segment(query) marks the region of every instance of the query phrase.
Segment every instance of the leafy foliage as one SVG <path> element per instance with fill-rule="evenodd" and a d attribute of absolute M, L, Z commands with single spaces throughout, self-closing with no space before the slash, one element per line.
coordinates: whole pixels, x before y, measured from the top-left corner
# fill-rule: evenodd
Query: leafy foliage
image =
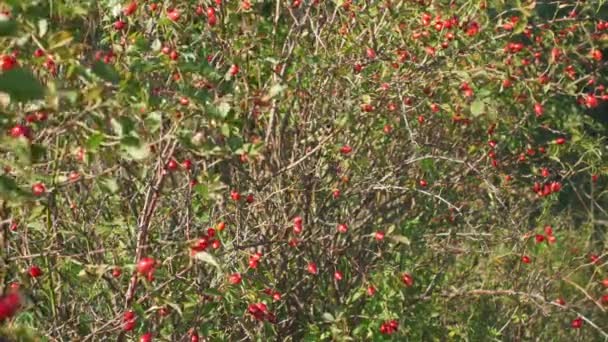
<path fill-rule="evenodd" d="M 606 253 L 607 200 L 607 78 L 608 6 L 598 1 L 523 1 L 499 0 L 354 2 L 350 1 L 170 1 L 0 1 L 0 173 L 1 282 L 5 294 L 21 292 L 20 312 L 9 316 L 0 299 L 0 315 L 7 335 L 35 341 L 32 331 L 52 340 L 129 340 L 150 333 L 157 340 L 322 340 L 599 340 L 608 338 Z"/>

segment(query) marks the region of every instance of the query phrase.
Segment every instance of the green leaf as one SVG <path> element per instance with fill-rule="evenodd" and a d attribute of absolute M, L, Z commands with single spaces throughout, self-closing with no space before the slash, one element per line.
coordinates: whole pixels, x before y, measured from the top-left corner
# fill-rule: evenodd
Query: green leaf
<path fill-rule="evenodd" d="M 485 110 L 485 106 L 484 102 L 478 100 L 471 103 L 471 104 L 470 108 L 471 112 L 474 116 L 478 116 L 482 114 Z"/>
<path fill-rule="evenodd" d="M 410 245 L 410 241 L 407 237 L 400 235 L 390 235 L 389 237 L 393 240 L 398 243 L 401 243 L 409 246 Z"/>
<path fill-rule="evenodd" d="M 117 181 L 113 178 L 103 178 L 102 180 L 101 178 L 99 183 L 102 188 L 103 189 L 113 194 L 117 192 L 119 190 L 119 186 Z"/>
<path fill-rule="evenodd" d="M 96 75 L 105 80 L 114 84 L 120 83 L 120 76 L 113 66 L 109 64 L 105 63 L 101 61 L 96 61 L 93 65 L 92 70 Z"/>
<path fill-rule="evenodd" d="M 221 268 L 218 262 L 216 257 L 208 253 L 203 251 L 204 252 L 199 252 L 195 254 L 195 258 L 198 260 L 202 261 L 211 265 L 215 267 L 219 270 L 221 271 Z"/>
<path fill-rule="evenodd" d="M 15 21 L 10 19 L 2 19 L 0 16 L 0 37 L 3 36 L 9 36 L 13 34 L 16 30 L 17 26 Z"/>
<path fill-rule="evenodd" d="M 282 93 L 283 92 L 287 89 L 287 86 L 279 84 L 275 84 L 270 88 L 269 95 L 272 98 Z"/>
<path fill-rule="evenodd" d="M 326 321 L 331 322 L 335 321 L 335 319 L 333 315 L 330 313 L 326 312 L 322 314 L 322 319 Z"/>
<path fill-rule="evenodd" d="M 52 35 L 49 39 L 50 44 L 49 45 L 49 50 L 53 50 L 58 49 L 58 48 L 69 44 L 73 39 L 73 38 L 72 34 L 66 31 L 59 31 Z"/>
<path fill-rule="evenodd" d="M 48 22 L 46 19 L 42 19 L 38 21 L 38 26 L 39 36 L 42 37 L 48 32 Z"/>
<path fill-rule="evenodd" d="M 97 132 L 91 135 L 87 140 L 85 144 L 87 150 L 93 151 L 97 150 L 103 141 L 105 136 L 101 133 Z"/>
<path fill-rule="evenodd" d="M 142 144 L 137 138 L 133 137 L 126 137 L 121 140 L 121 147 L 128 157 L 135 160 L 142 160 L 147 158 L 150 154 L 150 149 L 146 144 Z"/>
<path fill-rule="evenodd" d="M 16 68 L 0 74 L 0 92 L 4 92 L 8 94 L 12 100 L 25 102 L 30 100 L 41 99 L 44 95 L 44 88 L 32 73 L 22 68 Z"/>

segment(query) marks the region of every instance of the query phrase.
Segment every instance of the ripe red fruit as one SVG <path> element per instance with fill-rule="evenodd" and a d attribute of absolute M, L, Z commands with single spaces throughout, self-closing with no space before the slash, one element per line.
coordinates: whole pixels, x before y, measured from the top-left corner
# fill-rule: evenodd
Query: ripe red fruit
<path fill-rule="evenodd" d="M 338 281 L 341 281 L 343 279 L 343 275 L 340 271 L 336 271 L 334 274 L 334 279 Z"/>
<path fill-rule="evenodd" d="M 537 243 L 541 243 L 545 240 L 545 236 L 540 234 L 536 234 L 535 237 L 536 244 Z"/>
<path fill-rule="evenodd" d="M 307 265 L 307 269 L 308 273 L 316 275 L 318 272 L 317 266 L 316 263 L 312 262 L 311 262 Z"/>
<path fill-rule="evenodd" d="M 384 239 L 385 235 L 385 233 L 381 231 L 376 231 L 378 232 L 375 232 L 374 236 L 377 241 L 382 241 Z"/>
<path fill-rule="evenodd" d="M 39 182 L 32 185 L 32 191 L 35 196 L 39 196 L 43 195 L 46 191 L 46 189 L 44 184 L 40 182 Z"/>
<path fill-rule="evenodd" d="M 342 233 L 346 233 L 348 230 L 348 226 L 345 224 L 338 224 L 337 228 L 338 232 Z"/>
<path fill-rule="evenodd" d="M 153 270 L 155 266 L 155 262 L 156 263 L 154 259 L 149 257 L 144 257 L 139 260 L 139 261 L 136 266 L 136 271 L 141 274 L 144 275 L 150 274 Z"/>
<path fill-rule="evenodd" d="M 171 159 L 167 164 L 167 166 L 166 166 L 168 170 L 173 171 L 177 169 L 179 165 L 175 159 Z"/>
<path fill-rule="evenodd" d="M 14 138 L 24 137 L 29 138 L 30 134 L 30 129 L 26 126 L 21 125 L 17 125 L 10 129 L 10 135 Z"/>
<path fill-rule="evenodd" d="M 151 342 L 153 337 L 151 333 L 150 334 L 149 332 L 142 335 L 141 336 L 139 340 L 139 342 Z"/>
<path fill-rule="evenodd" d="M 571 327 L 575 329 L 578 329 L 582 327 L 583 321 L 581 317 L 578 317 L 571 322 Z"/>
<path fill-rule="evenodd" d="M 608 278 L 606 278 L 602 280 L 602 285 L 607 288 L 608 288 Z"/>
<path fill-rule="evenodd" d="M 179 20 L 179 19 L 181 15 L 178 9 L 168 9 L 167 12 L 167 17 L 171 20 L 175 22 L 175 21 Z"/>
<path fill-rule="evenodd" d="M 340 190 L 338 189 L 334 189 L 332 193 L 333 198 L 336 199 L 340 197 Z"/>
<path fill-rule="evenodd" d="M 554 236 L 548 236 L 547 239 L 550 244 L 552 244 L 556 242 L 557 238 Z"/>
<path fill-rule="evenodd" d="M 174 61 L 176 61 L 179 57 L 179 52 L 175 51 L 177 50 L 172 50 L 169 54 L 169 58 Z M 185 105 L 187 105 L 186 103 Z"/>
<path fill-rule="evenodd" d="M 114 267 L 112 271 L 112 276 L 115 278 L 117 278 L 121 276 L 122 272 L 121 268 L 119 267 Z"/>
<path fill-rule="evenodd" d="M 521 257 L 521 261 L 526 264 L 529 264 L 531 261 L 530 257 L 525 255 Z"/>
<path fill-rule="evenodd" d="M 135 319 L 135 315 L 134 311 L 130 310 L 127 310 L 123 315 L 123 319 L 126 321 L 130 321 Z"/>
<path fill-rule="evenodd" d="M 542 177 L 549 177 L 550 173 L 548 169 L 547 168 L 543 168 L 542 167 L 541 172 Z"/>
<path fill-rule="evenodd" d="M 137 9 L 137 2 L 135 1 L 133 1 L 127 5 L 123 10 L 123 12 L 125 16 L 129 16 L 134 13 Z"/>
<path fill-rule="evenodd" d="M 117 30 L 122 30 L 126 27 L 126 23 L 125 22 L 121 20 L 117 20 L 114 24 L 114 28 Z"/>
<path fill-rule="evenodd" d="M 190 170 L 192 167 L 192 161 L 189 159 L 185 159 L 182 163 L 182 167 L 186 170 Z"/>
<path fill-rule="evenodd" d="M 0 298 L 0 322 L 15 315 L 18 310 L 21 306 L 21 298 L 19 294 L 15 292 L 6 295 Z"/>
<path fill-rule="evenodd" d="M 30 277 L 35 278 L 39 277 L 43 274 L 41 269 L 37 266 L 35 265 L 31 265 L 28 270 L 28 275 L 29 273 Z"/>
<path fill-rule="evenodd" d="M 596 264 L 600 259 L 598 255 L 596 254 L 592 254 L 591 253 L 590 258 L 591 263 Z"/>
<path fill-rule="evenodd" d="M 602 304 L 607 305 L 608 305 L 608 295 L 603 295 L 601 298 L 601 300 Z"/>
<path fill-rule="evenodd" d="M 367 48 L 366 50 L 366 54 L 367 58 L 371 59 L 375 59 L 376 58 L 376 54 L 375 50 L 371 48 Z"/>
<path fill-rule="evenodd" d="M 15 57 L 10 55 L 5 55 L 0 57 L 0 69 L 3 71 L 8 71 L 12 69 L 18 65 L 17 61 Z"/>
<path fill-rule="evenodd" d="M 241 283 L 242 279 L 242 277 L 240 273 L 234 273 L 229 276 L 229 283 L 234 285 L 239 284 Z"/>
<path fill-rule="evenodd" d="M 190 342 L 199 342 L 199 336 L 197 332 L 195 331 L 191 331 L 190 334 Z"/>
<path fill-rule="evenodd" d="M 419 185 L 422 187 L 426 187 L 428 184 L 426 180 L 423 179 L 419 181 Z"/>
<path fill-rule="evenodd" d="M 414 280 L 412 276 L 408 273 L 404 273 L 401 278 L 402 282 L 408 287 L 409 287 L 413 286 L 414 282 Z"/>
<path fill-rule="evenodd" d="M 366 290 L 368 296 L 374 296 L 376 292 L 376 288 L 373 285 L 369 285 Z"/>
<path fill-rule="evenodd" d="M 248 194 L 246 197 L 246 202 L 249 203 L 253 203 L 254 199 L 254 195 L 252 194 Z"/>
<path fill-rule="evenodd" d="M 239 193 L 236 190 L 232 190 L 230 194 L 231 198 L 235 201 L 239 201 L 241 197 Z"/>
<path fill-rule="evenodd" d="M 345 145 L 340 148 L 340 152 L 345 155 L 351 153 L 352 151 L 352 147 L 349 146 L 349 145 Z"/>
<path fill-rule="evenodd" d="M 560 297 L 561 298 L 556 299 L 555 302 L 560 305 L 563 306 L 565 306 L 566 303 L 564 299 Z"/>
<path fill-rule="evenodd" d="M 534 106 L 534 111 L 537 117 L 539 117 L 543 115 L 544 111 L 543 105 L 540 103 L 536 103 Z"/>
<path fill-rule="evenodd" d="M 551 182 L 550 186 L 551 192 L 558 192 L 560 191 L 562 186 L 560 182 Z"/>
<path fill-rule="evenodd" d="M 596 49 L 591 51 L 591 57 L 595 60 L 599 62 L 603 59 L 603 55 L 601 51 Z"/>
<path fill-rule="evenodd" d="M 124 331 L 131 331 L 135 328 L 136 322 L 133 320 L 129 320 L 125 321 L 122 327 Z"/>
<path fill-rule="evenodd" d="M 560 137 L 556 139 L 555 142 L 557 145 L 561 145 L 565 144 L 566 140 L 565 138 L 561 137 Z"/>
<path fill-rule="evenodd" d="M 239 72 L 239 66 L 235 64 L 234 64 L 230 67 L 229 72 L 231 76 L 236 76 Z"/>
<path fill-rule="evenodd" d="M 221 246 L 221 241 L 219 240 L 213 240 L 211 244 L 212 248 L 215 249 L 219 249 Z"/>
<path fill-rule="evenodd" d="M 303 221 L 301 217 L 300 216 L 296 216 L 294 219 L 294 225 L 293 229 L 295 234 L 301 234 L 303 228 L 302 223 Z"/>

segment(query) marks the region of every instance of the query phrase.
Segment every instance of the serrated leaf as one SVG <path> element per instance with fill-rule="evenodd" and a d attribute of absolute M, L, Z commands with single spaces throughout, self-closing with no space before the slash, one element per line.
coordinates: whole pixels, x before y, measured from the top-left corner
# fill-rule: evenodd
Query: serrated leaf
<path fill-rule="evenodd" d="M 470 108 L 472 115 L 477 116 L 482 115 L 485 110 L 485 103 L 482 101 L 477 100 L 477 101 L 472 102 Z"/>
<path fill-rule="evenodd" d="M 12 100 L 17 101 L 24 101 L 22 102 L 43 98 L 44 94 L 44 89 L 36 77 L 30 72 L 22 68 L 16 68 L 0 74 L 0 91 L 8 94 Z"/>

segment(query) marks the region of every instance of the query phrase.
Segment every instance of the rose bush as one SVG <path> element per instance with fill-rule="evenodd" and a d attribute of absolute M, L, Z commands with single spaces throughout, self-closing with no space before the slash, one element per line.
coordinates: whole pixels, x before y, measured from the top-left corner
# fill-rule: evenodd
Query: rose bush
<path fill-rule="evenodd" d="M 80 340 L 198 341 L 207 340 L 528 340 L 599 340 L 607 338 L 608 278 L 605 228 L 608 224 L 606 133 L 608 6 L 602 1 L 523 1 L 516 0 L 434 1 L 172 1 L 66 0 L 49 2 L 5 0 L 0 9 L 0 164 L 1 283 L 6 297 L 1 298 L 5 334 L 25 339 Z"/>

